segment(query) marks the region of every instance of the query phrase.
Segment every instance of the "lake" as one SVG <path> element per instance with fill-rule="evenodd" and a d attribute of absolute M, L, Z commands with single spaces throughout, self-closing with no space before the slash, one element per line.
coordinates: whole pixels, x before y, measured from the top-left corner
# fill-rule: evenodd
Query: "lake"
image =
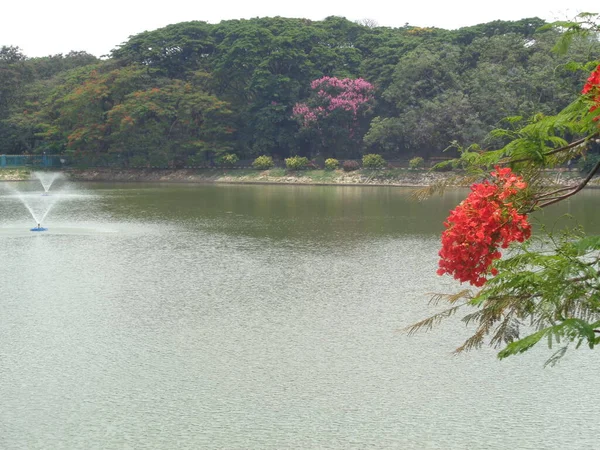
<path fill-rule="evenodd" d="M 49 190 L 54 199 L 39 200 L 40 184 L 25 182 L 0 185 L 0 253 L 2 260 L 0 315 L 0 449 L 139 449 L 143 448 L 286 449 L 363 449 L 543 449 L 590 448 L 599 442 L 600 426 L 595 420 L 600 398 L 600 381 L 595 369 L 599 354 L 585 349 L 571 352 L 554 368 L 542 368 L 552 351 L 541 347 L 519 357 L 498 362 L 493 348 L 456 356 L 451 353 L 469 334 L 460 320 L 449 321 L 431 332 L 407 336 L 403 328 L 437 311 L 427 303 L 431 292 L 455 292 L 461 286 L 450 278 L 435 275 L 442 221 L 466 193 L 458 189 L 420 203 L 411 199 L 411 189 L 392 187 L 57 183 Z M 541 219 L 551 226 L 565 222 L 564 213 L 576 215 L 590 232 L 600 233 L 600 191 L 589 190 L 547 212 Z M 50 231 L 38 233 L 28 231 L 35 223 L 13 188 L 35 209 L 55 201 L 43 223 Z"/>

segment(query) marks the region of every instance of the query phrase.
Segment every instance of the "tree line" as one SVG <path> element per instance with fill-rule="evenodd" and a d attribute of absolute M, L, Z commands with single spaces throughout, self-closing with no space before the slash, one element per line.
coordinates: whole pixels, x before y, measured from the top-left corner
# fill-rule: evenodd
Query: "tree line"
<path fill-rule="evenodd" d="M 451 31 L 410 26 L 390 28 L 352 22 L 340 17 L 329 17 L 321 21 L 275 17 L 223 21 L 217 25 L 194 20 L 135 35 L 114 49 L 107 59 L 99 59 L 83 51 L 29 59 L 18 47 L 4 46 L 0 49 L 0 154 L 59 154 L 95 164 L 182 166 L 204 164 L 230 153 L 247 160 L 263 154 L 279 160 L 294 155 L 310 158 L 357 159 L 368 153 L 382 154 L 388 160 L 439 157 L 450 145 L 465 146 L 473 142 L 498 147 L 504 138 L 489 131 L 533 114 L 555 115 L 576 98 L 589 71 L 584 70 L 585 63 L 600 57 L 600 43 L 596 35 L 576 36 L 565 53 L 552 52 L 562 32 L 537 18 L 493 22 Z"/>

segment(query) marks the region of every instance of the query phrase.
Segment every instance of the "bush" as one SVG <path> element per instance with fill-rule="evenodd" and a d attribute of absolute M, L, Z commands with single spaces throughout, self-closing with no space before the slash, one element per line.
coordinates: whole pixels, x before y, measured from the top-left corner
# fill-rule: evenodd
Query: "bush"
<path fill-rule="evenodd" d="M 344 171 L 349 172 L 359 170 L 360 166 L 358 162 L 354 160 L 348 160 L 343 163 L 342 167 Z"/>
<path fill-rule="evenodd" d="M 380 155 L 376 154 L 367 154 L 362 157 L 363 167 L 369 169 L 381 169 L 386 167 L 386 162 L 384 158 Z"/>
<path fill-rule="evenodd" d="M 304 157 L 297 156 L 293 156 L 285 159 L 285 164 L 287 169 L 290 170 L 299 170 L 307 168 L 309 162 L 308 158 Z"/>
<path fill-rule="evenodd" d="M 443 161 L 434 165 L 431 169 L 432 170 L 436 172 L 448 172 L 453 170 L 453 166 L 452 161 Z"/>
<path fill-rule="evenodd" d="M 325 160 L 325 169 L 328 170 L 336 170 L 339 166 L 339 162 L 337 159 L 333 158 L 327 158 L 329 159 Z"/>
<path fill-rule="evenodd" d="M 235 165 L 239 160 L 238 156 L 234 154 L 227 153 L 220 156 L 217 160 L 218 164 L 223 165 L 221 166 L 231 167 Z"/>
<path fill-rule="evenodd" d="M 409 162 L 409 168 L 412 169 L 417 169 L 423 167 L 425 162 L 423 158 L 421 157 L 414 157 L 416 158 L 412 158 Z"/>
<path fill-rule="evenodd" d="M 264 170 L 270 169 L 274 167 L 274 163 L 272 157 L 267 155 L 263 155 L 258 157 L 253 161 L 252 165 L 255 169 Z"/>

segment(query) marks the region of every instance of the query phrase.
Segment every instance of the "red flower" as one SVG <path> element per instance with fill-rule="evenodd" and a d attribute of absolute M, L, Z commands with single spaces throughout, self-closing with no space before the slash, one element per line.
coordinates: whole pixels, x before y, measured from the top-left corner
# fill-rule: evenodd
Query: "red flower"
<path fill-rule="evenodd" d="M 598 66 L 591 74 L 583 88 L 582 93 L 584 95 L 589 93 L 592 89 L 596 87 L 596 88 L 600 87 L 600 65 L 598 65 Z"/>
<path fill-rule="evenodd" d="M 583 88 L 582 94 L 587 95 L 589 94 L 593 99 L 594 104 L 589 110 L 591 113 L 600 107 L 600 64 L 598 66 L 591 74 Z M 596 116 L 593 120 L 596 121 L 600 120 L 600 116 Z"/>
<path fill-rule="evenodd" d="M 510 200 L 521 190 L 526 188 L 526 184 L 520 176 L 513 174 L 510 168 L 497 168 L 491 174 L 492 180 L 474 184 L 468 197 L 451 212 L 445 224 L 446 229 L 442 235 L 442 247 L 439 253 L 440 259 L 437 274 L 442 275 L 447 273 L 462 282 L 468 281 L 472 285 L 481 286 L 486 282 L 488 273 L 496 276 L 497 270 L 490 267 L 493 261 L 500 258 L 501 254 L 498 248 L 506 248 L 514 241 L 522 242 L 531 236 L 531 227 L 525 214 L 519 214 Z"/>

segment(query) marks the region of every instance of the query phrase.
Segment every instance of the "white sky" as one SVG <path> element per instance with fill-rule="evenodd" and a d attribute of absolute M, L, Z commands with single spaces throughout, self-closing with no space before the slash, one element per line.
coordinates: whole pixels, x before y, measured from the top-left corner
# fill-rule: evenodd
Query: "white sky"
<path fill-rule="evenodd" d="M 272 16 L 297 17 L 319 20 L 332 15 L 345 17 L 350 20 L 372 19 L 382 26 L 399 27 L 407 23 L 416 26 L 431 26 L 450 29 L 498 20 L 516 20 L 536 16 L 549 21 L 571 18 L 580 12 L 600 12 L 600 6 L 594 0 L 507 0 L 501 1 L 479 0 L 431 0 L 427 1 L 379 0 L 218 0 L 209 1 L 192 0 L 102 0 L 98 1 L 74 0 L 5 0 L 0 11 L 0 45 L 12 45 L 20 47 L 26 56 L 32 57 L 63 53 L 73 50 L 82 50 L 98 56 L 104 55 L 131 36 L 143 31 L 157 29 L 173 23 L 195 20 L 217 23 L 221 20 Z"/>

